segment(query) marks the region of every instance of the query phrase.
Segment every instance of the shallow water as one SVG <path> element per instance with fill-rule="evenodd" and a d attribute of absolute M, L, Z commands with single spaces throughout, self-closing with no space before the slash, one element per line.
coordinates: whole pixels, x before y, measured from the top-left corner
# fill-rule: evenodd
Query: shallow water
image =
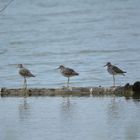
<path fill-rule="evenodd" d="M 116 98 L 112 97 L 71 97 L 67 98 L 57 97 L 46 97 L 16 98 L 7 98 L 0 98 L 0 140 L 23 140 L 27 139 L 40 140 L 72 140 L 84 140 L 82 139 L 91 140 L 127 140 L 140 140 L 140 118 L 139 120 L 140 112 L 140 102 L 137 100 L 131 100 L 133 99 L 126 100 L 125 98 L 121 97 Z"/>
<path fill-rule="evenodd" d="M 0 87 L 21 87 L 23 82 L 22 78 L 18 75 L 18 71 L 15 64 L 22 63 L 33 72 L 37 77 L 33 79 L 31 78 L 28 83 L 30 87 L 59 87 L 64 85 L 67 79 L 61 76 L 55 69 L 61 64 L 73 68 L 80 73 L 80 76 L 71 79 L 71 86 L 96 86 L 100 85 L 104 86 L 108 86 L 112 85 L 112 77 L 107 73 L 106 68 L 103 67 L 106 62 L 110 61 L 118 66 L 127 72 L 126 76 L 120 76 L 116 77 L 117 85 L 122 85 L 128 82 L 132 83 L 140 79 L 140 75 L 138 74 L 140 67 L 140 15 L 139 17 L 140 9 L 140 1 L 138 0 L 83 0 L 48 0 L 44 1 L 38 0 L 16 0 L 11 3 L 7 9 L 0 13 Z M 8 0 L 0 0 L 0 10 L 8 3 Z"/>
<path fill-rule="evenodd" d="M 127 72 L 126 77 L 120 76 L 116 77 L 117 85 L 122 85 L 128 82 L 132 83 L 140 78 L 139 72 L 140 66 L 140 15 L 140 0 L 62 0 L 47 0 L 43 1 L 39 0 L 14 0 L 7 9 L 0 13 L 0 87 L 21 87 L 23 83 L 23 79 L 18 74 L 18 70 L 15 64 L 22 63 L 37 76 L 28 80 L 29 87 L 62 87 L 65 83 L 67 79 L 61 76 L 59 72 L 55 70 L 60 64 L 73 68 L 81 74 L 77 77 L 71 79 L 71 86 L 108 86 L 112 85 L 112 77 L 107 73 L 106 68 L 103 67 L 106 62 L 110 61 L 118 66 Z M 91 140 L 95 139 L 100 140 L 136 140 L 140 139 L 140 122 L 139 118 L 140 114 L 140 102 L 133 100 L 127 100 L 121 97 L 117 98 L 109 97 L 95 97 L 81 98 L 73 97 L 69 98 L 55 97 L 33 97 L 31 98 L 0 98 L 0 140 L 23 140 L 27 139 L 40 140 L 79 140 L 84 139 Z M 0 10 L 7 4 L 8 0 L 0 0 Z"/>

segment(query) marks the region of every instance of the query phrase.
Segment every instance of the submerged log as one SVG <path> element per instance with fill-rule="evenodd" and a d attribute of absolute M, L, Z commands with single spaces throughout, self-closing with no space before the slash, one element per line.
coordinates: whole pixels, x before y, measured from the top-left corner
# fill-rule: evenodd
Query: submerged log
<path fill-rule="evenodd" d="M 58 88 L 57 89 L 53 88 L 31 88 L 24 90 L 26 89 L 13 89 L 1 88 L 1 92 L 0 93 L 1 97 L 10 96 L 98 96 L 109 95 L 124 96 L 131 97 L 133 94 L 132 86 L 126 84 L 125 86 L 113 87 L 80 87 Z"/>
<path fill-rule="evenodd" d="M 133 85 L 132 89 L 134 93 L 133 96 L 134 99 L 138 99 L 139 98 L 140 100 L 140 81 L 136 81 Z"/>

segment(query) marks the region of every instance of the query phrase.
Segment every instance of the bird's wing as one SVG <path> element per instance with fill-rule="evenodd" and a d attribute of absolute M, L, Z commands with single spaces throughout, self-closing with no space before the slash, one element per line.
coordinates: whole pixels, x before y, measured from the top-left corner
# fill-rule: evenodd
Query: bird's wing
<path fill-rule="evenodd" d="M 78 75 L 78 73 L 74 71 L 74 70 L 70 68 L 66 68 L 64 71 L 65 74 L 72 75 Z"/>
<path fill-rule="evenodd" d="M 29 77 L 34 77 L 34 76 L 28 69 L 24 68 L 19 71 L 19 72 L 22 76 Z"/>
<path fill-rule="evenodd" d="M 75 72 L 74 71 L 74 70 L 69 68 L 65 68 L 63 72 L 65 73 L 63 74 L 65 74 L 68 75 L 66 74 L 70 75 Z"/>
<path fill-rule="evenodd" d="M 116 66 L 112 66 L 113 70 L 117 73 L 124 74 L 122 73 L 126 73 L 125 72 Z"/>

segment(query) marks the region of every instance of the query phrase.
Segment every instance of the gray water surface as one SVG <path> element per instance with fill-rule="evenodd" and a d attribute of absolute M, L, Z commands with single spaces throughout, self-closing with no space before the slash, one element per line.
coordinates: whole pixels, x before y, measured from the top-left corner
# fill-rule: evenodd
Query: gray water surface
<path fill-rule="evenodd" d="M 71 79 L 71 86 L 112 86 L 112 78 L 107 72 L 104 66 L 106 62 L 110 61 L 118 66 L 127 72 L 126 76 L 118 76 L 116 79 L 116 85 L 122 85 L 128 82 L 132 83 L 140 78 L 139 72 L 140 68 L 140 0 L 43 0 L 15 0 L 2 12 L 0 12 L 0 87 L 21 87 L 23 83 L 23 79 L 18 74 L 17 64 L 22 63 L 37 76 L 28 80 L 29 87 L 62 87 L 65 83 L 67 79 L 61 76 L 59 72 L 55 69 L 62 64 L 66 66 L 74 68 L 81 75 Z M 93 97 L 83 98 L 73 97 L 66 98 L 58 97 L 34 97 L 30 98 L 0 98 L 0 140 L 86 140 L 140 140 L 140 102 L 133 100 L 127 100 L 122 97 L 117 98 L 109 97 Z M 0 11 L 10 1 L 8 0 L 0 0 Z"/>
<path fill-rule="evenodd" d="M 126 76 L 118 76 L 116 80 L 117 85 L 122 85 L 128 82 L 132 83 L 140 79 L 139 69 L 140 71 L 140 33 L 140 0 L 47 0 L 43 1 L 39 0 L 14 0 L 4 11 L 0 13 L 0 83 L 0 87 L 21 87 L 23 82 L 22 78 L 18 74 L 18 69 L 16 68 L 16 64 L 21 63 L 31 70 L 37 77 L 33 79 L 30 79 L 28 83 L 30 87 L 61 87 L 65 84 L 66 79 L 60 75 L 56 68 L 61 64 L 73 68 L 80 73 L 80 76 L 71 79 L 71 86 L 96 86 L 100 85 L 105 86 L 112 86 L 112 78 L 103 66 L 109 61 L 118 66 L 127 72 Z M 0 8 L 2 9 L 9 1 L 7 0 L 0 0 Z"/>
<path fill-rule="evenodd" d="M 0 98 L 0 140 L 62 140 L 109 140 L 140 140 L 140 118 L 139 120 L 140 112 L 140 102 L 137 100 L 131 100 L 133 99 L 126 100 L 125 98 L 121 97 L 116 98 L 112 97 L 71 97 L 67 98 L 57 97 L 33 97 L 29 98 Z"/>

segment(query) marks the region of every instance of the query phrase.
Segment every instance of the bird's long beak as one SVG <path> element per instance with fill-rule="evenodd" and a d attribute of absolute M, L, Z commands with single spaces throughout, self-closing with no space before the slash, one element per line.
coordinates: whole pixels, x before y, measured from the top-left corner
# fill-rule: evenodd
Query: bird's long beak
<path fill-rule="evenodd" d="M 106 65 L 108 64 L 104 65 L 104 67 L 108 66 Z"/>

